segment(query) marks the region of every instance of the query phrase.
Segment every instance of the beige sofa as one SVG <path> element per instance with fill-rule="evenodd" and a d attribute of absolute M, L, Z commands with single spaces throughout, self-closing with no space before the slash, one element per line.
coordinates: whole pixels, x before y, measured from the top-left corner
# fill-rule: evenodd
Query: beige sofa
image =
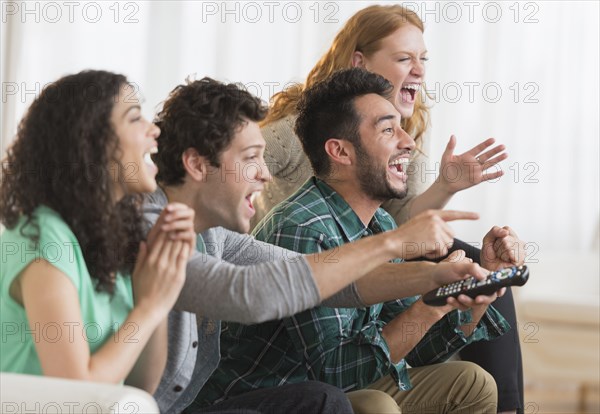
<path fill-rule="evenodd" d="M 159 413 L 158 407 L 151 395 L 134 387 L 78 381 L 46 377 L 7 373 L 0 373 L 0 412 L 4 414 L 29 413 L 80 413 L 84 412 L 97 413 L 125 414 L 130 413 Z"/>

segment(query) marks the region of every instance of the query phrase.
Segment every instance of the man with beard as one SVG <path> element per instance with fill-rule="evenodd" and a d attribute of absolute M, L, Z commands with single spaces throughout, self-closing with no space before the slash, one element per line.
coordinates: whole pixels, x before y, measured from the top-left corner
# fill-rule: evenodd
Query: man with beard
<path fill-rule="evenodd" d="M 494 380 L 477 365 L 465 362 L 439 364 L 468 343 L 496 338 L 508 329 L 507 323 L 490 304 L 496 298 L 495 294 L 471 299 L 463 295 L 442 307 L 427 306 L 416 296 L 373 305 L 365 308 L 333 308 L 317 307 L 282 320 L 247 326 L 230 323 L 224 326 L 221 338 L 222 355 L 227 355 L 195 401 L 200 405 L 223 400 L 251 390 L 317 379 L 350 391 L 373 387 L 389 394 L 402 412 L 495 412 L 496 393 Z M 348 69 L 306 90 L 300 102 L 296 131 L 316 173 L 297 192 L 273 209 L 255 229 L 255 238 L 302 253 L 332 251 L 327 260 L 336 261 L 336 248 L 362 238 L 394 229 L 396 225 L 391 217 L 379 207 L 385 200 L 406 196 L 406 171 L 415 143 L 400 127 L 400 115 L 386 98 L 393 85 L 378 75 L 358 69 Z M 484 238 L 482 266 L 489 269 L 520 262 L 506 247 L 519 241 L 509 228 L 493 227 Z M 355 412 L 389 412 L 390 407 L 370 407 L 359 392 L 349 393 Z M 415 246 L 422 244 L 419 226 L 406 226 Z M 461 260 L 461 252 L 456 252 L 449 260 Z M 431 211 L 432 221 L 443 219 Z"/>
<path fill-rule="evenodd" d="M 266 108 L 260 100 L 236 84 L 227 84 L 207 78 L 177 86 L 170 94 L 156 118 L 161 131 L 157 140 L 158 150 L 152 157 L 159 169 L 157 177 L 159 188 L 145 198 L 144 213 L 149 223 L 155 223 L 169 202 L 182 203 L 195 210 L 194 229 L 198 233 L 196 248 L 187 264 L 185 285 L 169 318 L 169 337 L 167 366 L 154 397 L 163 413 L 223 412 L 344 413 L 352 412 L 347 396 L 338 388 L 314 380 L 271 389 L 264 388 L 200 409 L 190 405 L 220 361 L 220 319 L 242 323 L 258 323 L 291 315 L 314 306 L 365 306 L 421 292 L 474 275 L 481 280 L 487 272 L 474 263 L 386 263 L 390 259 L 404 254 L 405 234 L 404 227 L 343 246 L 335 251 L 335 261 L 327 260 L 333 251 L 304 256 L 257 240 L 247 234 L 254 211 L 252 200 L 270 177 L 263 158 L 265 143 L 258 125 L 266 114 Z M 421 238 L 429 241 L 423 250 L 412 249 L 408 257 L 418 257 L 425 253 L 444 252 L 448 227 L 442 222 L 437 225 L 422 226 Z M 164 231 L 177 231 L 179 224 L 177 211 L 171 211 L 165 218 Z M 473 212 L 444 212 L 444 219 L 476 218 Z M 387 394 L 369 389 L 367 398 L 371 401 L 391 400 Z M 415 218 L 419 224 L 429 219 Z M 357 281 L 336 293 L 352 281 Z"/>

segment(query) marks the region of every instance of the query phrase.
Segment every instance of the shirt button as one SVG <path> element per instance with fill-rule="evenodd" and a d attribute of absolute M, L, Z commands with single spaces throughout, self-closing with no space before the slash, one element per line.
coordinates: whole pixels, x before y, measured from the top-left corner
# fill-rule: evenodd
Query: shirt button
<path fill-rule="evenodd" d="M 183 389 L 183 387 L 179 385 L 176 385 L 173 389 L 174 392 L 181 392 Z"/>
<path fill-rule="evenodd" d="M 368 236 L 369 235 L 368 231 L 364 231 L 363 234 L 363 236 Z"/>
<path fill-rule="evenodd" d="M 192 346 L 194 348 L 196 348 L 198 346 L 198 342 L 197 341 L 193 341 Z"/>

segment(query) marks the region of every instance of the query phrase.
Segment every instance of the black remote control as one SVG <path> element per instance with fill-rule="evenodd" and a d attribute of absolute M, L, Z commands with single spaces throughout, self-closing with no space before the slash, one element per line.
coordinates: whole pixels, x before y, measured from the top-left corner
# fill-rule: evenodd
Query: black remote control
<path fill-rule="evenodd" d="M 473 298 L 479 295 L 489 295 L 499 290 L 500 288 L 510 286 L 522 286 L 527 282 L 529 275 L 529 271 L 527 266 L 519 266 L 507 267 L 491 273 L 484 280 L 480 281 L 472 277 L 447 285 L 442 286 L 427 293 L 423 297 L 424 303 L 431 306 L 442 306 L 446 305 L 448 297 L 456 297 L 463 294 Z"/>

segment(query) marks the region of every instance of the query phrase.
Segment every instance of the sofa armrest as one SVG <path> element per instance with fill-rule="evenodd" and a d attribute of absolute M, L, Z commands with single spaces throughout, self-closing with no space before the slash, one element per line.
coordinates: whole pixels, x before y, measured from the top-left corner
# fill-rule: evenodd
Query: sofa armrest
<path fill-rule="evenodd" d="M 158 406 L 150 394 L 134 387 L 39 376 L 8 373 L 0 373 L 0 412 L 7 414 L 14 413 L 49 412 L 68 413 L 87 412 L 110 413 L 159 413 Z"/>

